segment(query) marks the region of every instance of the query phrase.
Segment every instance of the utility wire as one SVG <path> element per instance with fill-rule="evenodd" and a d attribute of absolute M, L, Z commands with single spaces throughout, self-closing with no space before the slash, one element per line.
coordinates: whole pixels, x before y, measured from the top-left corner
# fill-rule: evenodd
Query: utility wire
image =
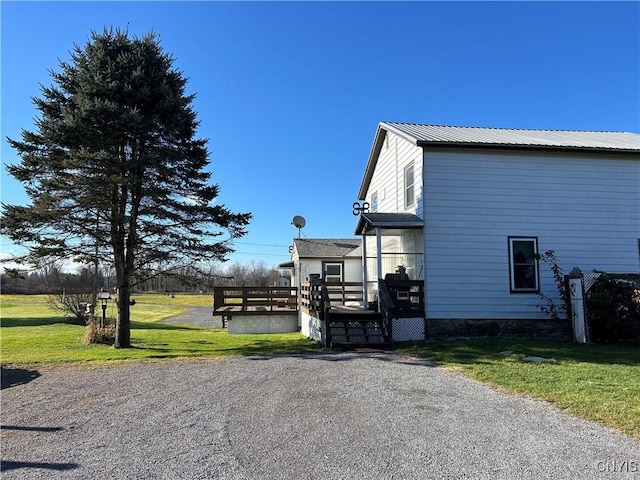
<path fill-rule="evenodd" d="M 267 244 L 261 243 L 256 243 L 237 241 L 232 242 L 235 244 L 241 244 L 259 246 L 279 247 L 288 248 L 288 245 Z"/>

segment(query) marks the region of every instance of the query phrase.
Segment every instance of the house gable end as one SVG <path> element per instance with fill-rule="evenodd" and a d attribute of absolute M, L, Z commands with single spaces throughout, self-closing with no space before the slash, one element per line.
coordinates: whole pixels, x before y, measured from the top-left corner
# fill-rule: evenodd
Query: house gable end
<path fill-rule="evenodd" d="M 417 145 L 418 138 L 411 135 L 404 131 L 394 127 L 390 124 L 385 122 L 380 122 L 378 126 L 365 171 L 365 173 L 358 194 L 358 199 L 362 201 L 366 199 L 370 184 L 372 179 L 388 132 L 395 134 L 412 144 Z"/>

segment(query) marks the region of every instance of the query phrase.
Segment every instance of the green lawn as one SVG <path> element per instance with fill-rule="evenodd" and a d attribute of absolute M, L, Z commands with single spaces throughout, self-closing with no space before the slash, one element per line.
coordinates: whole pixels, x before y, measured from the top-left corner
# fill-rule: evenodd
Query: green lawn
<path fill-rule="evenodd" d="M 475 339 L 471 340 L 401 345 L 397 349 L 408 354 L 433 360 L 446 367 L 459 370 L 478 380 L 506 390 L 546 400 L 571 413 L 606 424 L 640 439 L 640 346 L 596 345 L 589 346 L 553 341 L 532 340 L 524 341 L 505 339 Z M 522 359 L 527 356 L 539 356 L 551 360 L 546 363 L 525 363 Z M 499 355 L 502 351 L 513 351 L 509 356 Z"/>
<path fill-rule="evenodd" d="M 98 362 L 135 359 L 201 357 L 247 354 L 280 354 L 318 350 L 318 345 L 298 333 L 259 335 L 229 335 L 223 330 L 212 330 L 189 325 L 168 325 L 159 322 L 164 319 L 182 313 L 192 306 L 211 306 L 211 295 L 176 295 L 174 299 L 166 295 L 135 295 L 136 303 L 132 308 L 132 326 L 131 333 L 133 349 L 115 349 L 108 345 L 87 345 L 82 342 L 84 327 L 50 309 L 46 304 L 46 295 L 23 296 L 1 295 L 0 300 L 1 327 L 0 332 L 0 362 L 9 364 L 24 365 L 76 362 Z M 111 301 L 107 309 L 107 317 L 116 315 Z"/>

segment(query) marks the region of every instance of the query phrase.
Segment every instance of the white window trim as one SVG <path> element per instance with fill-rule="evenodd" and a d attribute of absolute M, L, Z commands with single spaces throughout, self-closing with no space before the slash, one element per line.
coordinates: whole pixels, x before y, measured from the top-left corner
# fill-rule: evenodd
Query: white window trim
<path fill-rule="evenodd" d="M 325 261 L 322 266 L 323 272 L 323 279 L 328 283 L 342 284 L 344 281 L 344 263 L 337 261 L 333 262 L 329 261 Z M 326 271 L 328 265 L 336 265 L 340 267 L 340 275 L 327 275 Z M 339 278 L 339 281 L 335 282 L 330 282 L 327 277 L 334 278 Z"/>
<path fill-rule="evenodd" d="M 379 205 L 379 196 L 377 191 L 371 194 L 371 203 L 370 208 L 371 206 L 371 212 L 374 213 L 378 211 Z"/>
<path fill-rule="evenodd" d="M 415 177 L 415 173 L 414 162 L 410 162 L 409 164 L 404 167 L 403 176 L 404 174 L 404 203 L 405 209 L 412 208 L 415 204 L 416 198 L 415 185 L 416 187 Z M 413 179 L 411 184 L 407 184 L 407 174 L 410 168 L 411 170 Z M 411 187 L 412 195 L 411 202 L 408 201 L 408 191 Z"/>

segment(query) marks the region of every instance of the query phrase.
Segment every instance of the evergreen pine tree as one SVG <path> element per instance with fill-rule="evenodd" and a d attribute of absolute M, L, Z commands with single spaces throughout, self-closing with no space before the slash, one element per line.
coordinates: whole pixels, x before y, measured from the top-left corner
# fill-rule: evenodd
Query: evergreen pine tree
<path fill-rule="evenodd" d="M 37 263 L 52 259 L 72 259 L 85 265 L 99 258 L 114 265 L 117 287 L 116 347 L 130 347 L 130 292 L 135 282 L 157 274 L 162 266 L 196 265 L 201 262 L 223 261 L 232 250 L 229 240 L 243 236 L 251 216 L 247 213 L 233 213 L 223 205 L 212 204 L 219 191 L 218 185 L 210 183 L 208 140 L 195 138 L 198 124 L 192 105 L 194 96 L 185 94 L 186 79 L 173 66 L 173 58 L 162 50 L 157 36 L 152 33 L 139 38 L 119 30 L 106 29 L 100 34 L 93 32 L 83 49 L 75 45 L 68 62 L 61 62 L 59 71 L 50 73 L 54 85 L 41 88 L 42 96 L 33 100 L 39 114 L 34 131 L 23 130 L 20 140 L 7 139 L 22 161 L 7 167 L 10 174 L 23 184 L 30 199 L 28 206 L 3 204 L 2 233 L 29 248 L 22 260 Z"/>

